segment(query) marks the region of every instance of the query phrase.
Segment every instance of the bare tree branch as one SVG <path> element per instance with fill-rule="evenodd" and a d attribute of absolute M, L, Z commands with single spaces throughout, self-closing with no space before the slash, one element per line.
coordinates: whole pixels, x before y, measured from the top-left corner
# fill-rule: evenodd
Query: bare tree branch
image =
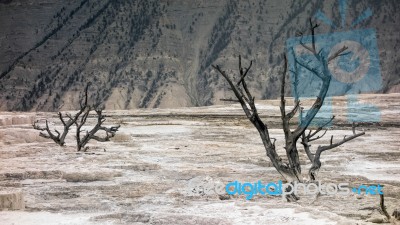
<path fill-rule="evenodd" d="M 342 48 L 338 50 L 338 51 L 328 58 L 328 62 L 329 62 L 338 57 L 341 56 L 348 54 L 349 54 L 349 52 L 347 53 L 342 53 L 348 49 L 348 47 L 347 46 L 343 46 Z"/>
<path fill-rule="evenodd" d="M 311 138 L 313 137 L 326 127 L 328 125 L 332 122 L 335 117 L 336 116 L 332 116 L 330 120 L 325 123 L 317 128 L 314 132 L 311 133 L 311 129 L 308 135 L 305 137 L 309 140 L 307 141 L 310 142 L 321 138 L 326 134 L 327 130 L 326 131 L 325 129 L 323 134 L 316 137 L 317 138 Z"/>
<path fill-rule="evenodd" d="M 292 110 L 288 113 L 287 112 L 286 117 L 290 120 L 297 112 L 300 107 L 300 102 L 299 100 L 295 100 L 295 105 Z"/>
<path fill-rule="evenodd" d="M 386 206 L 384 204 L 384 195 L 382 194 L 380 194 L 380 206 L 382 214 L 389 220 L 391 219 L 391 217 L 388 212 L 387 213 Z M 394 211 L 393 214 L 394 216 Z"/>
<path fill-rule="evenodd" d="M 309 175 L 312 180 L 315 180 L 316 173 L 319 169 L 321 166 L 320 157 L 322 153 L 323 152 L 337 147 L 349 141 L 361 136 L 365 134 L 365 132 L 357 133 L 355 131 L 355 126 L 353 122 L 353 129 L 352 127 L 353 133 L 353 135 L 346 137 L 348 136 L 344 136 L 344 137 L 341 141 L 334 143 L 333 142 L 333 136 L 331 136 L 330 143 L 329 145 L 322 146 L 318 146 L 317 150 L 312 161 L 312 165 L 309 171 Z"/>
<path fill-rule="evenodd" d="M 315 38 L 315 29 L 320 25 L 318 24 L 314 24 L 313 26 L 312 20 L 313 19 L 309 18 L 310 28 L 311 30 L 312 44 L 313 53 L 316 54 Z"/>
<path fill-rule="evenodd" d="M 241 57 L 239 54 L 239 69 L 241 77 L 240 78 L 239 82 L 237 82 L 237 85 L 241 85 L 240 84 L 244 79 L 246 76 L 252 65 L 252 61 L 250 61 L 250 64 L 248 68 L 246 68 L 246 70 L 243 74 L 243 68 L 241 66 Z"/>
<path fill-rule="evenodd" d="M 220 101 L 225 101 L 234 102 L 238 102 L 240 101 L 235 99 L 229 98 L 231 99 L 220 99 Z"/>
<path fill-rule="evenodd" d="M 321 79 L 322 83 L 321 88 L 315 101 L 312 106 L 308 111 L 304 119 L 301 117 L 301 122 L 298 126 L 293 133 L 296 142 L 301 136 L 304 131 L 305 131 L 321 108 L 327 94 L 330 84 L 331 78 L 328 66 L 328 62 L 326 61 L 324 57 L 320 57 L 316 52 L 315 41 L 315 29 L 318 25 L 312 23 L 310 18 L 310 28 L 312 36 L 312 43 L 314 55 L 317 60 L 318 60 L 318 64 L 322 67 L 322 71 L 320 72 L 308 65 L 301 63 L 296 57 L 294 62 L 305 68 L 310 71 L 319 78 Z"/>

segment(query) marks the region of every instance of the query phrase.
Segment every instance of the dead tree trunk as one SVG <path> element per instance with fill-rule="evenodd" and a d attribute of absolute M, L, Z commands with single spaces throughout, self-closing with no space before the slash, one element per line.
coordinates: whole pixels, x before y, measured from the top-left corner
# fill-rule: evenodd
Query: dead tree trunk
<path fill-rule="evenodd" d="M 270 137 L 268 130 L 268 126 L 260 119 L 255 104 L 255 100 L 248 88 L 245 79 L 252 65 L 252 60 L 247 68 L 242 67 L 241 57 L 239 56 L 239 79 L 236 83 L 217 65 L 211 66 L 215 69 L 224 77 L 230 86 L 237 99 L 232 100 L 240 103 L 245 114 L 258 131 L 265 148 L 267 155 L 278 172 L 289 182 L 296 181 L 300 181 L 301 169 L 299 158 L 299 153 L 296 143 L 300 140 L 308 157 L 312 164 L 309 174 L 311 180 L 315 180 L 317 172 L 321 166 L 320 155 L 325 151 L 336 147 L 344 143 L 364 134 L 364 132 L 356 134 L 354 124 L 353 127 L 353 135 L 347 137 L 345 136 L 341 141 L 334 143 L 332 135 L 329 146 L 319 146 L 314 155 L 310 149 L 310 142 L 322 138 L 327 131 L 323 129 L 328 123 L 318 128 L 313 132 L 310 130 L 307 135 L 305 133 L 311 122 L 319 111 L 324 101 L 327 94 L 331 79 L 328 67 L 328 63 L 337 57 L 341 56 L 347 48 L 345 46 L 329 58 L 323 56 L 316 49 L 314 35 L 314 31 L 319 25 L 313 24 L 310 19 L 310 27 L 312 38 L 312 45 L 308 46 L 302 43 L 303 47 L 312 53 L 318 63 L 319 67 L 315 68 L 295 58 L 296 64 L 312 72 L 316 77 L 322 81 L 322 86 L 316 99 L 304 118 L 302 114 L 304 110 L 300 109 L 300 100 L 296 98 L 294 107 L 286 114 L 285 85 L 285 79 L 287 71 L 287 59 L 285 55 L 284 60 L 284 69 L 282 75 L 280 102 L 280 108 L 282 123 L 282 127 L 285 137 L 285 144 L 284 148 L 286 152 L 287 162 L 283 162 L 281 158 L 277 153 L 275 143 L 275 139 Z M 295 115 L 299 112 L 300 121 L 298 125 L 295 129 L 291 129 L 289 125 L 291 120 Z M 292 71 L 295 75 L 298 80 L 296 71 Z M 316 135 L 321 131 L 325 132 L 320 135 Z M 233 99 L 225 99 L 226 102 Z"/>

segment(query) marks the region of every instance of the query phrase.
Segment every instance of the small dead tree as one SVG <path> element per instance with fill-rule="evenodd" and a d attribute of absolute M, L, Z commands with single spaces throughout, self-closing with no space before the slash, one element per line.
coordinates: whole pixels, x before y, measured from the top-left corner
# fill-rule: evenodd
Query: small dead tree
<path fill-rule="evenodd" d="M 312 38 L 312 45 L 308 46 L 302 43 L 302 46 L 308 51 L 310 51 L 319 65 L 318 69 L 296 59 L 295 60 L 297 64 L 310 71 L 318 78 L 322 81 L 321 88 L 313 104 L 303 118 L 303 111 L 300 106 L 300 100 L 295 98 L 294 107 L 288 112 L 286 112 L 285 87 L 285 79 L 288 65 L 286 55 L 284 58 L 284 66 L 282 76 L 280 99 L 280 110 L 282 123 L 285 139 L 285 144 L 284 148 L 286 152 L 287 162 L 283 161 L 277 152 L 275 144 L 276 139 L 270 137 L 268 125 L 262 121 L 258 113 L 255 103 L 255 99 L 252 95 L 248 87 L 245 79 L 252 65 L 252 60 L 247 68 L 243 67 L 240 55 L 239 58 L 239 74 L 238 81 L 234 82 L 229 75 L 217 65 L 212 65 L 226 80 L 237 99 L 225 99 L 225 101 L 238 101 L 247 117 L 257 130 L 260 136 L 266 151 L 267 155 L 278 172 L 289 182 L 297 181 L 301 182 L 301 168 L 299 158 L 299 152 L 296 144 L 300 142 L 304 148 L 306 154 L 312 165 L 308 173 L 310 180 L 314 181 L 317 173 L 321 166 L 320 156 L 323 152 L 341 145 L 360 136 L 365 134 L 364 132 L 356 133 L 355 126 L 353 122 L 353 134 L 345 137 L 339 141 L 335 142 L 332 135 L 328 145 L 318 146 L 315 153 L 311 152 L 310 143 L 321 138 L 325 135 L 327 130 L 325 128 L 334 118 L 333 116 L 329 122 L 320 126 L 313 131 L 310 129 L 307 133 L 306 131 L 310 126 L 311 122 L 315 117 L 319 111 L 324 101 L 327 94 L 331 79 L 328 67 L 328 63 L 334 59 L 344 54 L 347 47 L 344 47 L 330 57 L 323 56 L 321 51 L 317 52 L 314 35 L 314 31 L 319 25 L 313 24 L 310 18 L 310 27 Z M 290 121 L 297 113 L 299 113 L 300 122 L 295 129 L 290 129 Z M 292 71 L 296 77 L 298 79 L 296 71 Z"/>
<path fill-rule="evenodd" d="M 87 96 L 89 86 L 88 85 L 85 89 L 85 93 L 84 100 L 80 102 L 80 109 L 73 117 L 69 114 L 64 115 L 60 112 L 58 112 L 58 116 L 60 120 L 63 125 L 63 128 L 62 135 L 58 130 L 54 129 L 54 134 L 50 129 L 48 124 L 48 120 L 44 121 L 46 126 L 44 128 L 38 125 L 37 123 L 38 121 L 34 122 L 33 127 L 34 129 L 42 131 L 46 131 L 46 133 L 42 132 L 38 135 L 44 138 L 51 139 L 56 143 L 61 146 L 65 146 L 65 139 L 69 131 L 71 126 L 75 124 L 75 123 L 82 114 L 83 113 L 87 110 L 88 104 L 88 94 Z M 67 121 L 65 120 L 68 119 Z"/>
<path fill-rule="evenodd" d="M 63 132 L 61 133 L 57 130 L 51 131 L 48 124 L 48 121 L 45 122 L 46 126 L 44 127 L 39 126 L 36 121 L 33 125 L 34 129 L 42 131 L 39 135 L 44 138 L 51 139 L 56 143 L 61 146 L 65 146 L 65 139 L 72 125 L 75 125 L 76 129 L 76 137 L 77 151 L 87 151 L 88 147 L 85 147 L 88 142 L 92 139 L 101 142 L 105 142 L 110 140 L 110 138 L 114 137 L 120 126 L 121 125 L 108 127 L 102 126 L 106 119 L 102 113 L 103 109 L 99 108 L 99 103 L 91 107 L 88 103 L 88 91 L 89 85 L 87 85 L 84 92 L 84 98 L 80 102 L 80 110 L 73 116 L 67 113 L 64 115 L 60 112 L 58 112 L 58 116 L 63 126 Z M 84 131 L 83 128 L 86 123 L 90 113 L 93 109 L 96 113 L 97 117 L 97 122 L 95 126 L 82 137 L 81 138 L 81 133 Z M 101 137 L 96 135 L 100 131 L 105 131 L 105 137 Z"/>

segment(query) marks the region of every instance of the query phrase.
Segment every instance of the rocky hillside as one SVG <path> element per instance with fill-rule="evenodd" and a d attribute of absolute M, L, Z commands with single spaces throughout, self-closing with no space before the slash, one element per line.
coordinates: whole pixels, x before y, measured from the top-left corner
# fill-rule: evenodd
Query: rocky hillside
<path fill-rule="evenodd" d="M 92 99 L 104 102 L 107 109 L 121 109 L 162 107 L 197 106 L 218 104 L 221 97 L 230 97 L 231 93 L 223 79 L 211 68 L 211 64 L 220 64 L 227 72 L 236 70 L 238 54 L 247 60 L 255 60 L 248 81 L 257 98 L 276 98 L 279 85 L 279 73 L 286 40 L 295 36 L 296 30 L 307 28 L 307 19 L 320 10 L 335 23 L 341 23 L 338 0 L 315 1 L 275 0 L 271 1 L 257 0 L 223 0 L 219 1 L 201 0 L 74 0 L 67 1 L 57 0 L 0 0 L 0 110 L 42 110 L 47 111 L 72 109 L 78 106 L 79 95 L 87 83 L 91 83 L 90 92 Z M 374 28 L 377 34 L 383 87 L 380 92 L 400 92 L 400 67 L 398 51 L 400 47 L 400 13 L 400 2 L 393 0 L 376 1 L 372 0 L 361 1 L 348 0 L 345 23 L 349 24 L 369 7 L 373 15 L 353 28 L 355 29 Z M 318 33 L 350 30 L 349 26 L 334 30 L 321 22 Z"/>

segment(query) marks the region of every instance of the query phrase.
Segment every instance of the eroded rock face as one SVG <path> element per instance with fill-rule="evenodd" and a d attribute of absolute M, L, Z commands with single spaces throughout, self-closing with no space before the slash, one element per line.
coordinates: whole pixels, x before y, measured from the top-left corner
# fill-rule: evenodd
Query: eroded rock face
<path fill-rule="evenodd" d="M 21 210 L 25 209 L 25 206 L 23 194 L 22 192 L 15 192 L 11 191 L 7 192 L 8 191 L 4 191 L 0 192 L 0 210 L 4 209 L 15 210 Z"/>
<path fill-rule="evenodd" d="M 254 60 L 248 83 L 257 99 L 277 97 L 281 78 L 278 71 L 282 65 L 282 56 L 287 38 L 295 36 L 295 32 L 307 26 L 307 20 L 320 9 L 336 24 L 340 24 L 340 19 L 337 0 L 311 1 L 274 0 L 270 1 L 261 0 L 239 1 L 223 0 L 219 1 L 209 0 L 136 1 L 80 0 L 74 1 L 52 0 L 26 2 L 18 0 L 0 4 L 0 79 L 0 110 L 46 110 L 70 109 L 78 107 L 79 94 L 88 81 L 93 83 L 91 92 L 104 102 L 107 109 L 120 109 L 164 107 L 199 106 L 219 103 L 219 99 L 227 97 L 231 94 L 226 88 L 226 82 L 212 69 L 211 64 L 219 64 L 230 73 L 237 68 L 237 56 L 241 53 L 243 60 Z M 399 34 L 400 3 L 396 1 L 349 1 L 346 20 L 356 20 L 362 11 L 370 8 L 374 15 L 354 29 L 348 26 L 343 30 L 371 28 L 377 31 L 383 82 L 382 92 L 396 92 L 399 88 L 391 88 L 399 83 L 400 64 L 395 61 L 399 58 Z M 330 26 L 322 24 L 316 31 L 322 34 L 332 31 Z"/>

